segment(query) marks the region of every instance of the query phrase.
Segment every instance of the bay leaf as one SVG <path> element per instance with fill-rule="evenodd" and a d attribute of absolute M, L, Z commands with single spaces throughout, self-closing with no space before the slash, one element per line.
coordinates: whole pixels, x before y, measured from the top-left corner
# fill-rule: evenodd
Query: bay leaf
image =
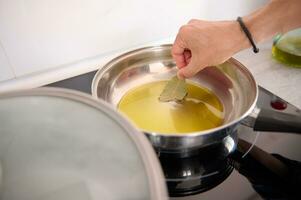
<path fill-rule="evenodd" d="M 169 80 L 161 93 L 159 97 L 159 100 L 163 102 L 167 102 L 172 101 L 180 102 L 185 98 L 187 94 L 187 90 L 186 83 L 185 79 L 180 79 L 176 76 L 175 76 L 170 80 Z"/>

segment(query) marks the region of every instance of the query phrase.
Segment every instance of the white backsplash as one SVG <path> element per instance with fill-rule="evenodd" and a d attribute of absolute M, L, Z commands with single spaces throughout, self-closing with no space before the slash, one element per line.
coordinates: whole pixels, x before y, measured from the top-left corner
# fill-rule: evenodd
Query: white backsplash
<path fill-rule="evenodd" d="M 148 1 L 134 0 L 111 0 L 109 1 L 99 0 L 3 0 L 0 3 L 0 38 L 10 61 L 15 70 L 17 76 L 20 76 L 47 69 L 86 58 L 156 40 L 175 35 L 180 25 L 185 23 L 191 18 L 200 18 L 201 1 L 197 0 L 167 0 L 163 1 L 157 0 Z"/>
<path fill-rule="evenodd" d="M 0 81 L 13 78 L 42 79 L 40 75 L 55 71 L 58 77 L 66 77 L 79 72 L 77 67 L 73 73 L 71 65 L 93 58 L 99 58 L 114 52 L 122 51 L 169 38 L 174 38 L 179 28 L 193 18 L 206 19 L 234 19 L 239 15 L 243 15 L 253 10 L 268 0 L 246 0 L 242 2 L 238 0 L 155 0 L 149 1 L 141 0 L 39 0 L 0 0 L 0 42 L 8 58 L 4 59 L 0 48 Z M 69 66 L 70 75 L 62 75 L 59 69 L 63 68 L 67 69 L 65 66 Z M 82 67 L 81 73 L 85 72 L 85 67 Z M 55 76 L 48 80 L 54 81 Z M 91 70 L 91 65 L 86 67 Z M 45 80 L 44 84 L 50 82 Z M 67 70 L 63 70 L 65 74 Z"/>
<path fill-rule="evenodd" d="M 269 2 L 269 0 L 240 0 L 208 0 L 207 3 L 208 9 L 209 7 L 210 12 L 208 12 L 206 18 L 209 20 L 230 20 L 235 19 L 239 16 L 243 16 L 247 15 L 258 8 L 259 7 Z"/>
<path fill-rule="evenodd" d="M 15 77 L 13 72 L 11 66 L 10 66 L 6 56 L 5 53 L 4 49 L 1 46 L 1 42 L 0 44 L 0 81 L 11 79 Z"/>

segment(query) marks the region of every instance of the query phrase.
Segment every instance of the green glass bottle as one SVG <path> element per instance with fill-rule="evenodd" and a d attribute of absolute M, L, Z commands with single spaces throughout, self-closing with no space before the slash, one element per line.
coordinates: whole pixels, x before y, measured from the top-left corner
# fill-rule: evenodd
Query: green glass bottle
<path fill-rule="evenodd" d="M 280 62 L 289 66 L 301 68 L 301 28 L 299 28 L 281 35 L 277 35 L 274 39 L 272 50 L 272 54 L 274 58 Z"/>

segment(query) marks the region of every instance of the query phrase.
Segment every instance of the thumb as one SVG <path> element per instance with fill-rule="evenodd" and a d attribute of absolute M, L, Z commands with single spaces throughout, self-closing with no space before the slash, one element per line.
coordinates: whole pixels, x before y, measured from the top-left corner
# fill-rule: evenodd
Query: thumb
<path fill-rule="evenodd" d="M 193 58 L 192 56 L 192 58 L 187 66 L 186 66 L 182 68 L 178 71 L 178 74 L 177 74 L 180 79 L 189 78 L 193 76 L 197 73 L 202 69 L 205 67 L 201 66 L 203 65 L 197 64 Z"/>

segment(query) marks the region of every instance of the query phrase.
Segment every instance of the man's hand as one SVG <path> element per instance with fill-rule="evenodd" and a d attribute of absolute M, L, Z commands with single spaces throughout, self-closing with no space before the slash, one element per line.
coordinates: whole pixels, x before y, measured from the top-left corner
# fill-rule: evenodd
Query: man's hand
<path fill-rule="evenodd" d="M 179 78 L 191 77 L 207 66 L 209 66 L 221 64 L 237 52 L 251 46 L 246 36 L 236 21 L 217 21 L 213 22 L 197 20 L 191 20 L 188 24 L 181 27 L 174 43 L 172 53 L 178 67 L 180 69 L 178 73 Z M 260 42 L 278 33 L 282 33 L 301 26 L 301 0 L 271 0 L 268 4 L 247 16 L 243 17 L 243 20 L 253 37 L 256 43 Z"/>
<path fill-rule="evenodd" d="M 234 54 L 244 48 L 248 47 L 249 44 L 247 38 L 241 30 L 239 24 L 235 21 L 225 21 L 213 22 L 197 20 L 191 20 L 188 24 L 181 27 L 174 43 L 172 50 L 172 54 L 180 71 L 178 73 L 179 78 L 187 78 L 191 77 L 204 68 L 208 66 L 212 66 L 220 64 L 227 60 Z"/>

